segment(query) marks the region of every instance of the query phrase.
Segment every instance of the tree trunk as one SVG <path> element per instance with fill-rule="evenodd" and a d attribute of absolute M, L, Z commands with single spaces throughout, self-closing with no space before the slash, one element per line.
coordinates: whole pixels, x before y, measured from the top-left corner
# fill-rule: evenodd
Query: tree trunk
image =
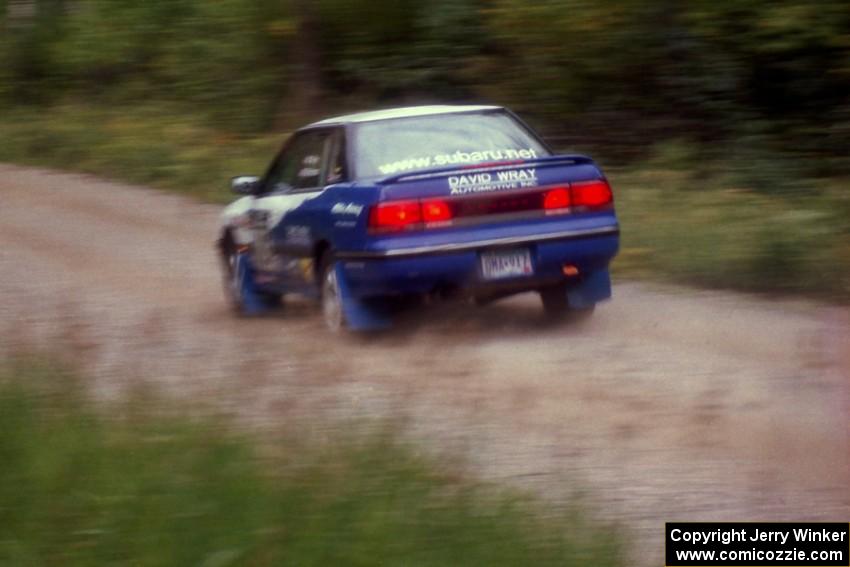
<path fill-rule="evenodd" d="M 318 41 L 318 23 L 310 0 L 296 0 L 295 4 L 297 25 L 294 41 L 289 50 L 292 62 L 288 75 L 287 88 L 278 108 L 275 125 L 277 129 L 287 130 L 316 118 L 320 114 L 322 93 L 321 78 L 321 56 Z"/>

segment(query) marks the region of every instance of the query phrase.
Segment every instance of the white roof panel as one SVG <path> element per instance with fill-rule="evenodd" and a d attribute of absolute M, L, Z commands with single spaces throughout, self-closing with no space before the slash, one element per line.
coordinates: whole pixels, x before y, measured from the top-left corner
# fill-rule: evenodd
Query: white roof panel
<path fill-rule="evenodd" d="M 329 118 L 309 125 L 314 126 L 345 123 L 362 122 L 443 114 L 495 110 L 501 109 L 503 107 L 486 105 L 430 105 L 424 106 L 404 107 L 358 113 Z"/>

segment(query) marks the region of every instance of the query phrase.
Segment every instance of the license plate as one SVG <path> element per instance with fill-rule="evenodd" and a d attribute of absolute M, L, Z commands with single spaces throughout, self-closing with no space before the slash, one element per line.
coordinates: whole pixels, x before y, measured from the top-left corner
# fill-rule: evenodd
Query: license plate
<path fill-rule="evenodd" d="M 482 253 L 480 259 L 483 278 L 489 280 L 528 276 L 533 274 L 530 251 L 527 249 L 516 249 L 512 250 L 495 250 Z"/>

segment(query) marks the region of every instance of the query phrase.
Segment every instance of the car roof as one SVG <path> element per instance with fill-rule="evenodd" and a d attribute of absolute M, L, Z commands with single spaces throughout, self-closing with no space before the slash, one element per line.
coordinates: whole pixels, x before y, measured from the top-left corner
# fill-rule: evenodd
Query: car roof
<path fill-rule="evenodd" d="M 326 119 L 310 124 L 304 128 L 337 124 L 356 123 L 412 117 L 469 112 L 493 110 L 501 110 L 503 107 L 487 105 L 428 105 L 424 106 L 403 107 L 372 111 L 350 114 Z"/>

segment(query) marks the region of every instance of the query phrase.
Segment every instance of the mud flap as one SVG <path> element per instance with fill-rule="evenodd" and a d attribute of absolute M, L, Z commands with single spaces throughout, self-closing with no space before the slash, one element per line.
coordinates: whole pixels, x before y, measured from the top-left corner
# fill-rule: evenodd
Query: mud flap
<path fill-rule="evenodd" d="M 356 331 L 375 331 L 390 328 L 392 324 L 392 319 L 387 305 L 378 298 L 372 299 L 359 299 L 354 297 L 348 284 L 347 279 L 342 263 L 338 262 L 335 267 L 338 287 L 345 323 L 349 330 Z"/>
<path fill-rule="evenodd" d="M 568 304 L 570 308 L 578 310 L 591 308 L 597 302 L 611 298 L 611 285 L 609 271 L 606 269 L 592 272 L 585 275 L 581 282 L 567 290 Z"/>
<path fill-rule="evenodd" d="M 238 253 L 236 260 L 237 290 L 239 296 L 240 310 L 243 315 L 250 316 L 260 315 L 270 311 L 270 306 L 268 300 L 260 294 L 255 282 L 253 269 L 248 254 L 244 253 Z"/>

